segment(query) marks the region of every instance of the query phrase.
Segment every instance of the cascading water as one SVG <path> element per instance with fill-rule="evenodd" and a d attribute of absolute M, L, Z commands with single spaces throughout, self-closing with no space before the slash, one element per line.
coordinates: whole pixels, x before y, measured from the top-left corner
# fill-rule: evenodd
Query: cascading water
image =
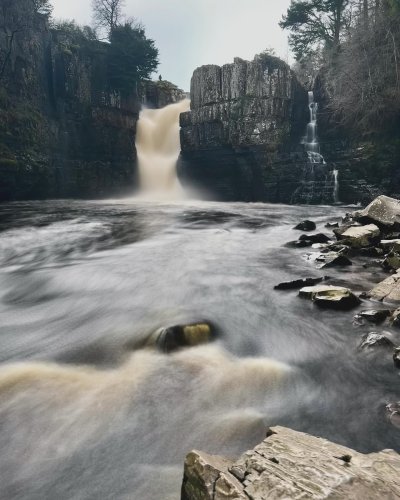
<path fill-rule="evenodd" d="M 336 169 L 334 169 L 333 172 L 334 184 L 334 188 L 333 195 L 334 203 L 339 203 L 339 171 Z"/>
<path fill-rule="evenodd" d="M 314 99 L 314 94 L 311 90 L 308 94 L 308 103 L 310 114 L 310 121 L 307 125 L 307 129 L 306 136 L 304 140 L 305 150 L 308 156 L 310 164 L 325 163 L 323 157 L 320 153 L 320 149 L 317 137 L 317 119 L 318 105 Z"/>
<path fill-rule="evenodd" d="M 182 197 L 183 191 L 177 176 L 176 167 L 180 152 L 180 134 L 179 117 L 181 113 L 190 110 L 190 100 L 186 99 L 180 102 L 169 105 L 161 109 L 143 109 L 140 114 L 139 120 L 137 125 L 136 146 L 138 158 L 140 188 L 141 192 L 156 197 L 169 198 Z"/>

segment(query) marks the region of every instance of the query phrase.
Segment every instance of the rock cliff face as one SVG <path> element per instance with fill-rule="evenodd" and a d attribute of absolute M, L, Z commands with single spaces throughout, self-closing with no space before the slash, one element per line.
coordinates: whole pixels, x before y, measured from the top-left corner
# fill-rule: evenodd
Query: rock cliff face
<path fill-rule="evenodd" d="M 307 93 L 300 85 L 289 67 L 278 58 L 266 55 L 260 55 L 250 62 L 236 58 L 233 64 L 227 64 L 221 67 L 210 65 L 195 69 L 191 84 L 191 111 L 181 115 L 181 176 L 210 193 L 210 197 L 228 200 L 252 201 L 256 200 L 289 201 L 299 181 L 293 170 L 293 163 L 305 164 L 305 157 L 300 153 L 290 153 L 298 143 L 307 121 Z"/>

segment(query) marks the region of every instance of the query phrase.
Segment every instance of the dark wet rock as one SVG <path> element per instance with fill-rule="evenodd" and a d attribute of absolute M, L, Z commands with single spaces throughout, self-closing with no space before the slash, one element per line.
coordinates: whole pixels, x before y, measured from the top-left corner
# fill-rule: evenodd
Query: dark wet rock
<path fill-rule="evenodd" d="M 148 347 L 152 345 L 164 352 L 171 352 L 183 347 L 189 347 L 208 343 L 214 339 L 216 334 L 215 328 L 210 323 L 194 323 L 196 324 L 178 325 L 165 328 L 161 328 L 155 332 L 149 339 L 147 343 Z"/>
<path fill-rule="evenodd" d="M 328 223 L 324 225 L 326 226 L 324 227 L 333 229 L 335 228 L 339 228 L 339 223 L 337 222 L 333 222 L 335 223 Z"/>
<path fill-rule="evenodd" d="M 312 231 L 316 229 L 316 225 L 315 222 L 308 220 L 304 220 L 296 226 L 294 228 L 295 230 L 308 231 Z"/>
<path fill-rule="evenodd" d="M 392 326 L 399 328 L 400 328 L 400 308 L 397 308 L 392 314 L 390 318 L 390 323 L 391 321 Z"/>
<path fill-rule="evenodd" d="M 397 271 L 400 267 L 400 253 L 393 251 L 387 255 L 382 264 L 385 269 Z"/>
<path fill-rule="evenodd" d="M 400 402 L 395 402 L 397 403 L 391 403 L 386 406 L 386 410 L 389 421 L 396 427 L 400 429 Z"/>
<path fill-rule="evenodd" d="M 320 438 L 281 427 L 273 427 L 267 435 L 267 439 L 235 461 L 197 451 L 192 452 L 186 457 L 181 497 L 182 500 L 220 500 L 235 499 L 239 500 L 290 499 L 307 499 L 314 500 L 326 498 L 345 499 L 389 499 L 400 498 L 400 485 L 398 479 L 400 472 L 400 456 L 391 450 L 366 455 Z M 390 415 L 394 412 L 400 413 L 400 403 L 397 407 L 387 410 Z"/>
<path fill-rule="evenodd" d="M 359 248 L 368 247 L 375 243 L 379 242 L 380 233 L 380 229 L 374 224 L 363 226 L 354 226 L 350 227 L 345 231 L 339 235 L 337 239 L 346 241 L 347 244 L 353 248 Z"/>
<path fill-rule="evenodd" d="M 295 240 L 297 241 L 292 241 L 285 244 L 285 247 L 292 248 L 305 248 L 310 247 L 314 244 L 309 240 Z"/>
<path fill-rule="evenodd" d="M 352 261 L 347 257 L 341 253 L 335 252 L 328 252 L 317 257 L 317 262 L 322 262 L 319 266 L 320 269 L 333 267 L 337 267 L 348 266 L 352 265 Z"/>
<path fill-rule="evenodd" d="M 364 319 L 372 323 L 379 324 L 383 322 L 390 316 L 391 312 L 390 310 L 386 309 L 379 310 L 373 309 L 369 309 L 371 310 L 364 310 L 357 314 L 355 317 L 356 320 Z"/>
<path fill-rule="evenodd" d="M 300 290 L 299 295 L 301 297 L 311 300 L 320 307 L 341 310 L 349 310 L 360 305 L 360 299 L 349 289 L 343 287 L 328 285 L 318 285 L 313 287 L 306 287 Z"/>
<path fill-rule="evenodd" d="M 299 241 L 309 241 L 313 244 L 318 243 L 327 243 L 331 241 L 331 239 L 326 235 L 322 233 L 317 233 L 319 234 L 309 235 L 308 234 L 300 236 Z"/>
<path fill-rule="evenodd" d="M 339 253 L 344 255 L 350 252 L 350 247 L 346 245 L 337 243 L 333 243 L 335 244 L 329 244 L 328 249 L 328 251 Z"/>
<path fill-rule="evenodd" d="M 274 289 L 279 290 L 286 290 L 301 289 L 299 288 L 314 286 L 320 283 L 325 280 L 329 279 L 329 277 L 321 277 L 317 278 L 305 278 L 281 283 L 275 286 Z"/>
<path fill-rule="evenodd" d="M 366 297 L 381 301 L 394 302 L 400 302 L 400 272 L 392 275 L 376 285 L 373 289 L 365 293 Z"/>
<path fill-rule="evenodd" d="M 382 195 L 373 200 L 364 210 L 354 213 L 353 218 L 358 221 L 363 222 L 371 222 L 378 225 L 379 227 L 383 227 L 387 230 L 394 229 L 398 229 L 400 226 L 400 202 L 399 200 Z"/>
<path fill-rule="evenodd" d="M 385 348 L 394 349 L 394 344 L 386 335 L 375 332 L 371 332 L 366 334 L 362 337 L 362 341 L 360 345 L 360 349 Z"/>
<path fill-rule="evenodd" d="M 380 242 L 380 246 L 386 251 L 389 252 L 393 251 L 396 252 L 400 252 L 400 239 L 385 239 Z"/>
<path fill-rule="evenodd" d="M 400 369 L 400 348 L 398 347 L 394 349 L 393 359 L 395 367 L 398 369 Z"/>
<path fill-rule="evenodd" d="M 381 257 L 384 255 L 384 251 L 380 248 L 373 246 L 369 247 L 361 248 L 358 251 L 360 255 L 367 257 Z"/>

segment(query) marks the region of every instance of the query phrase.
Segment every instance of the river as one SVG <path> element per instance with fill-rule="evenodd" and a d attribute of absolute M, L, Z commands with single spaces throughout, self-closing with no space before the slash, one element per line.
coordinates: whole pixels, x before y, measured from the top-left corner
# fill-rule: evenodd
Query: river
<path fill-rule="evenodd" d="M 292 227 L 304 218 L 312 218 L 323 231 L 325 223 L 342 217 L 346 208 L 197 202 L 153 203 L 133 199 L 101 202 L 53 201 L 0 204 L 0 498 L 20 500 L 107 499 L 178 500 L 185 456 L 192 448 L 234 457 L 263 440 L 267 425 L 283 425 L 325 437 L 366 452 L 387 448 L 400 449 L 400 433 L 385 420 L 385 403 L 399 400 L 399 381 L 389 354 L 368 355 L 357 350 L 362 334 L 372 328 L 352 326 L 353 312 L 320 311 L 293 292 L 276 292 L 273 285 L 285 280 L 321 274 L 306 256 L 308 250 L 284 248 L 283 244 L 300 236 Z M 217 342 L 166 355 L 142 346 L 148 336 L 162 326 L 204 320 L 213 321 L 220 332 Z M 355 290 L 368 289 L 385 275 L 377 268 L 364 268 L 362 259 L 349 269 L 328 271 L 334 284 L 348 284 Z"/>

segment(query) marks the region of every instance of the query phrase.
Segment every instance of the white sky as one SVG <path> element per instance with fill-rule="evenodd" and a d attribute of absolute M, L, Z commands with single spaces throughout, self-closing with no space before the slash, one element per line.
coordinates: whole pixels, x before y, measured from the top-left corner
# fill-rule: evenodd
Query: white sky
<path fill-rule="evenodd" d="M 224 64 L 232 61 L 235 56 L 250 60 L 256 54 L 268 47 L 273 47 L 281 58 L 288 60 L 287 34 L 279 28 L 278 23 L 290 4 L 290 0 L 125 0 L 125 12 L 128 17 L 134 17 L 145 26 L 147 36 L 155 40 L 160 56 L 159 72 L 165 80 L 169 80 L 188 91 L 190 87 L 190 78 L 195 68 L 204 64 Z M 74 19 L 80 24 L 91 24 L 91 0 L 52 0 L 54 7 L 54 18 Z"/>

